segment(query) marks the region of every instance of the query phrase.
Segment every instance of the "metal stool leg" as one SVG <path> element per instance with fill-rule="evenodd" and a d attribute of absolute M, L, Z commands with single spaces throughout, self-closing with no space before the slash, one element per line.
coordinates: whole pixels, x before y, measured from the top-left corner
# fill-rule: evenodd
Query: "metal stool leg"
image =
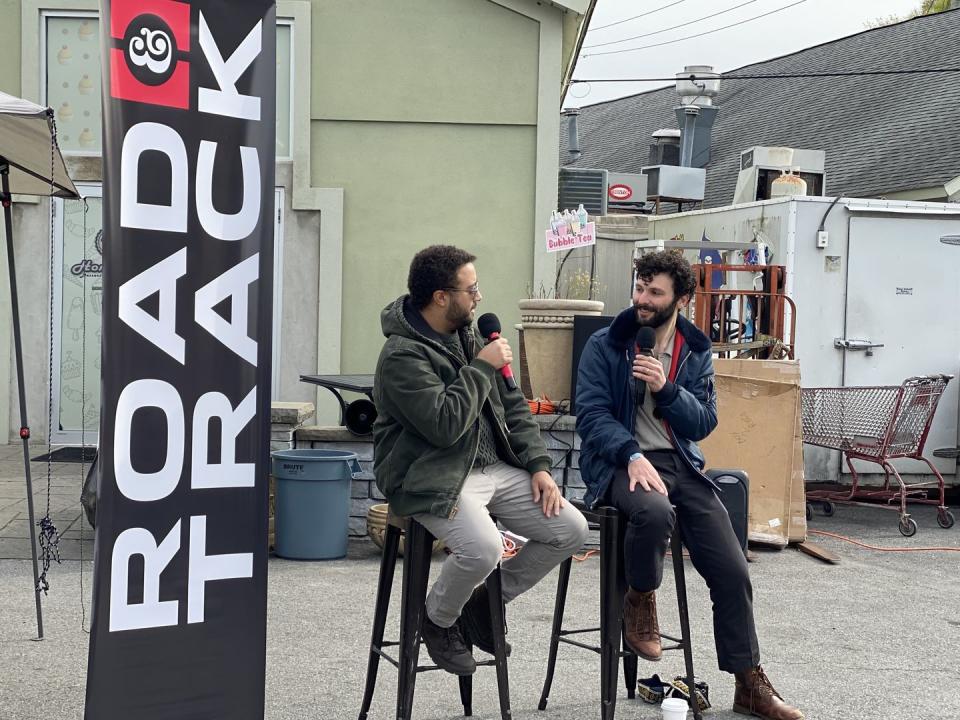
<path fill-rule="evenodd" d="M 689 619 L 682 551 L 681 534 L 678 527 L 674 530 L 671 540 L 671 547 L 681 628 L 681 634 L 688 688 L 690 693 L 690 704 L 695 720 L 701 720 L 702 716 L 696 701 L 696 694 L 694 682 L 694 672 L 692 650 L 692 642 Z"/>
<path fill-rule="evenodd" d="M 395 572 L 398 551 L 400 531 L 397 527 L 388 524 L 385 533 L 376 599 L 374 619 L 364 694 L 358 720 L 366 720 L 376 685 L 381 650 Z"/>
<path fill-rule="evenodd" d="M 465 717 L 472 717 L 472 675 L 466 676 L 459 676 L 458 679 L 461 703 L 463 707 Z"/>
<path fill-rule="evenodd" d="M 553 680 L 559 644 L 560 633 L 562 629 L 563 618 L 573 558 L 569 558 L 560 564 L 551 638 L 548 657 L 547 673 L 538 707 L 539 711 L 545 711 Z"/>
<path fill-rule="evenodd" d="M 499 702 L 502 720 L 512 720 L 510 703 L 508 670 L 505 643 L 505 616 L 502 595 L 502 585 L 501 570 L 499 564 L 487 578 L 485 582 L 489 600 L 494 642 L 494 653 L 498 687 Z"/>
<path fill-rule="evenodd" d="M 407 522 L 406 532 L 402 603 L 398 676 L 397 720 L 411 720 L 420 645 L 420 629 L 425 611 L 425 602 L 433 540 L 432 535 L 421 525 L 412 519 Z"/>
<path fill-rule="evenodd" d="M 624 681 L 628 699 L 634 699 L 637 685 L 638 663 L 637 656 L 629 649 L 624 638 L 622 641 Z M 617 542 L 617 596 L 622 599 L 627 591 L 627 583 L 625 573 L 625 558 L 624 554 L 627 523 L 624 518 L 618 523 Z"/>
<path fill-rule="evenodd" d="M 620 551 L 617 545 L 620 521 L 617 513 L 613 512 L 603 518 L 600 525 L 601 537 L 601 575 L 600 579 L 601 593 L 600 641 L 601 645 L 601 720 L 613 720 L 616 706 L 616 691 L 619 667 L 619 652 L 622 640 L 622 597 L 617 594 L 617 564 Z"/>

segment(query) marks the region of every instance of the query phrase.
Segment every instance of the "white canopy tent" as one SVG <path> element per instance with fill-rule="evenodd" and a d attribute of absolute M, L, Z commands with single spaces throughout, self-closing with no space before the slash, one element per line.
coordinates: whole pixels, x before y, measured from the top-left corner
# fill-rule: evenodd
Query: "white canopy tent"
<path fill-rule="evenodd" d="M 51 166 L 53 195 L 65 198 L 78 198 L 79 194 L 67 172 L 62 156 L 52 139 L 54 131 L 53 111 L 23 99 L 0 92 L 0 154 L 9 165 L 9 182 L 13 192 L 22 195 L 39 195 L 46 196 L 51 194 Z"/>
<path fill-rule="evenodd" d="M 42 612 L 40 599 L 41 585 L 38 569 L 36 528 L 29 451 L 30 430 L 27 419 L 18 295 L 15 265 L 12 219 L 12 194 L 51 196 L 66 198 L 79 198 L 79 194 L 67 172 L 63 158 L 57 146 L 53 111 L 23 99 L 0 93 L 0 179 L 6 236 L 11 294 L 11 303 L 21 425 L 20 434 L 23 445 L 24 466 L 28 506 L 38 633 L 38 640 L 43 638 Z"/>

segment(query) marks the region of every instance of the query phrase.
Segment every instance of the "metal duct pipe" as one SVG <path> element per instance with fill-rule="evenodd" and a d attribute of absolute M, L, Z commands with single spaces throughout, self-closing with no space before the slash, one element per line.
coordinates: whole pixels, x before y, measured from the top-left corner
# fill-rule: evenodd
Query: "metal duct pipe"
<path fill-rule="evenodd" d="M 695 132 L 696 124 L 700 111 L 698 107 L 694 105 L 689 105 L 682 108 L 684 121 L 681 136 L 680 166 L 687 167 L 691 167 L 693 154 Z"/>
<path fill-rule="evenodd" d="M 582 155 L 579 141 L 578 120 L 580 110 L 576 108 L 572 108 L 563 111 L 562 115 L 567 117 L 568 145 L 568 152 L 572 155 L 574 160 L 578 159 Z"/>

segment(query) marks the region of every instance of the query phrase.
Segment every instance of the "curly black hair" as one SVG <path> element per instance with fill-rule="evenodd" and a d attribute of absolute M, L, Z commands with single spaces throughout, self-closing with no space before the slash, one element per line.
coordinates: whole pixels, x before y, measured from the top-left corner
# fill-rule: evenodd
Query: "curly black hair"
<path fill-rule="evenodd" d="M 672 279 L 675 297 L 678 298 L 684 295 L 693 295 L 696 289 L 696 279 L 690 263 L 683 257 L 682 253 L 671 250 L 665 250 L 643 255 L 635 261 L 636 276 L 648 283 L 655 275 L 663 273 L 668 274 Z"/>
<path fill-rule="evenodd" d="M 464 265 L 473 262 L 477 258 L 468 252 L 449 245 L 432 245 L 418 252 L 412 260 L 409 271 L 407 284 L 413 305 L 419 310 L 430 304 L 434 291 L 446 288 L 456 287 L 458 270 Z"/>

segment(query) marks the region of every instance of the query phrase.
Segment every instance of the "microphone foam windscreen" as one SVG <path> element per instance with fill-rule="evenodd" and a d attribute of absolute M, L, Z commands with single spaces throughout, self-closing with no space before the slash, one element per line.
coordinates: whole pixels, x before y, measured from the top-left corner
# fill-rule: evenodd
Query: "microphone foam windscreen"
<path fill-rule="evenodd" d="M 652 327 L 644 326 L 639 329 L 637 336 L 637 345 L 643 350 L 652 350 L 656 343 L 656 336 L 655 331 Z"/>
<path fill-rule="evenodd" d="M 499 334 L 501 331 L 501 324 L 496 314 L 492 313 L 485 313 L 478 318 L 477 325 L 479 331 L 484 338 L 489 338 L 491 334 L 495 333 Z"/>

